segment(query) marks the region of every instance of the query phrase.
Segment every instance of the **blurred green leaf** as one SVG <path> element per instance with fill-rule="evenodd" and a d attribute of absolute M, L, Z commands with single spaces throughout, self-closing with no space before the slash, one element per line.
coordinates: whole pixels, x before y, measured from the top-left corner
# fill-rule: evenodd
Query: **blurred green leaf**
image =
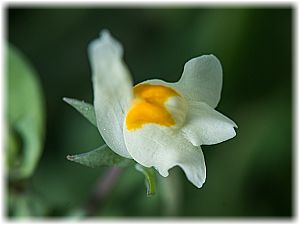
<path fill-rule="evenodd" d="M 14 204 L 14 206 L 13 213 L 15 217 L 29 217 L 31 215 L 30 210 L 28 203 L 28 199 L 26 197 L 22 196 L 23 197 L 16 198 L 16 200 L 17 204 Z"/>
<path fill-rule="evenodd" d="M 94 150 L 90 151 L 89 152 L 76 155 L 68 155 L 67 158 L 68 160 L 73 161 L 86 166 L 94 168 L 100 166 L 112 166 L 125 167 L 131 165 L 134 161 L 123 157 L 122 157 L 115 153 L 114 153 L 106 144 Z"/>
<path fill-rule="evenodd" d="M 85 117 L 90 122 L 95 126 L 97 127 L 96 118 L 94 109 L 93 105 L 92 105 L 83 101 L 78 100 L 69 98 L 63 98 L 64 101 L 73 107 Z"/>
<path fill-rule="evenodd" d="M 41 216 L 45 216 L 47 212 L 47 206 L 45 202 L 42 198 L 35 193 L 30 192 L 18 193 L 12 192 L 10 193 L 9 194 L 9 199 L 10 203 L 9 208 L 10 214 L 16 217 L 24 217 Z"/>
<path fill-rule="evenodd" d="M 44 136 L 44 128 L 45 124 L 44 117 L 44 101 L 41 88 L 35 71 L 24 55 L 11 45 L 8 48 L 8 62 L 7 81 L 8 85 L 7 92 L 7 105 L 8 105 L 6 113 L 8 118 L 8 128 L 10 137 L 8 139 L 6 150 L 9 151 L 6 155 L 9 159 L 5 159 L 11 163 L 9 163 L 9 176 L 14 179 L 26 178 L 32 174 L 40 157 L 42 151 Z M 16 136 L 20 137 L 19 140 Z"/>
<path fill-rule="evenodd" d="M 17 138 L 15 132 L 13 132 L 13 130 L 8 127 L 7 133 L 9 134 L 7 135 L 6 136 L 6 142 L 8 146 L 7 147 L 6 164 L 6 165 L 8 168 L 12 168 L 16 162 L 15 161 L 16 157 L 17 159 L 18 150 L 20 147 L 18 144 Z"/>
<path fill-rule="evenodd" d="M 143 167 L 142 165 L 138 164 L 135 165 L 136 170 L 137 170 L 142 173 L 145 177 L 145 181 L 147 189 L 147 196 L 151 196 L 155 194 L 155 173 L 152 167 L 150 168 Z"/>

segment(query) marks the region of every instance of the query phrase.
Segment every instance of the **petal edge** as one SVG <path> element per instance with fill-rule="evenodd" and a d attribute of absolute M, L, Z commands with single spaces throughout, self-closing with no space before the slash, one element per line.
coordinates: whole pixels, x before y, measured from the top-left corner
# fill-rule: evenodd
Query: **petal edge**
<path fill-rule="evenodd" d="M 234 122 L 222 114 L 212 108 L 205 103 L 201 102 L 195 102 L 190 104 L 189 111 L 187 116 L 185 125 L 182 128 L 183 135 L 187 139 L 195 146 L 216 144 L 227 140 L 233 138 L 236 134 L 235 129 L 233 129 L 238 127 Z"/>

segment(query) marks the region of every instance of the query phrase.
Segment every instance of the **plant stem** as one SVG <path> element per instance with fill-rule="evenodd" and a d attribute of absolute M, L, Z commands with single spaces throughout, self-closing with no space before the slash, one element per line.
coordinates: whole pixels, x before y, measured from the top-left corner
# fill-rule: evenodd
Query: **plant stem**
<path fill-rule="evenodd" d="M 101 177 L 97 183 L 94 191 L 90 197 L 88 202 L 86 206 L 86 212 L 87 216 L 91 216 L 95 214 L 97 210 L 103 206 L 103 201 L 106 199 L 117 180 L 122 173 L 123 169 L 116 167 L 112 167 L 112 168 L 108 170 L 104 177 Z"/>

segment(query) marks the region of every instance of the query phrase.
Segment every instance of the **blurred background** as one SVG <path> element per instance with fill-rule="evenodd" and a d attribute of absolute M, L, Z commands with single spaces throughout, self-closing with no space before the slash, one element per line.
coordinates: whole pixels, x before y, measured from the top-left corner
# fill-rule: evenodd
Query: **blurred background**
<path fill-rule="evenodd" d="M 13 154 L 6 147 L 6 155 L 10 162 L 6 173 L 7 181 L 5 208 L 9 217 L 29 216 L 42 217 L 81 217 L 98 183 L 109 169 L 104 167 L 92 169 L 66 160 L 66 155 L 85 152 L 100 146 L 103 142 L 98 130 L 67 104 L 62 101 L 62 97 L 71 97 L 92 103 L 93 96 L 92 92 L 91 73 L 87 55 L 87 47 L 91 40 L 97 38 L 100 30 L 107 28 L 123 45 L 125 52 L 125 60 L 136 83 L 153 78 L 176 81 L 180 78 L 185 62 L 196 56 L 212 53 L 218 57 L 222 64 L 224 72 L 222 98 L 217 109 L 236 122 L 239 126 L 236 137 L 221 144 L 203 147 L 207 169 L 207 179 L 202 189 L 198 189 L 189 182 L 179 168 L 173 168 L 166 179 L 157 176 L 157 195 L 147 198 L 143 176 L 133 168 L 125 169 L 108 194 L 91 216 L 112 216 L 148 217 L 171 216 L 194 217 L 293 217 L 293 189 L 292 110 L 292 76 L 293 10 L 290 6 L 279 8 L 213 8 L 207 7 L 179 8 L 175 7 L 167 8 L 77 8 L 27 7 L 21 8 L 8 6 L 6 10 L 7 34 L 7 44 L 20 53 L 31 67 L 38 90 L 31 95 L 18 100 L 25 108 L 37 101 L 37 113 L 41 116 L 38 134 L 40 148 L 34 153 L 35 163 L 29 160 L 27 173 L 19 176 L 13 172 L 26 155 L 26 144 L 12 122 L 8 121 L 12 135 L 18 144 Z M 7 84 L 8 99 L 17 91 L 22 79 L 9 79 L 10 71 L 7 71 Z M 17 109 L 6 107 L 8 118 Z M 19 67 L 13 63 L 10 68 Z M 25 129 L 24 133 L 32 131 Z"/>

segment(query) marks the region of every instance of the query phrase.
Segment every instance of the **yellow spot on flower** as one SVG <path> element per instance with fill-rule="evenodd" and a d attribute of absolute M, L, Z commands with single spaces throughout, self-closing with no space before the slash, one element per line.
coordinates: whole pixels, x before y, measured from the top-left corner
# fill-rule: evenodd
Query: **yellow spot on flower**
<path fill-rule="evenodd" d="M 152 123 L 161 125 L 169 127 L 170 126 L 175 125 L 175 122 L 171 115 L 166 108 L 164 104 L 170 97 L 176 96 L 180 96 L 176 91 L 169 87 L 161 85 L 144 84 L 140 84 L 133 88 L 135 99 L 132 105 L 127 114 L 126 119 L 126 125 L 128 130 L 133 130 L 141 127 L 145 124 Z"/>

